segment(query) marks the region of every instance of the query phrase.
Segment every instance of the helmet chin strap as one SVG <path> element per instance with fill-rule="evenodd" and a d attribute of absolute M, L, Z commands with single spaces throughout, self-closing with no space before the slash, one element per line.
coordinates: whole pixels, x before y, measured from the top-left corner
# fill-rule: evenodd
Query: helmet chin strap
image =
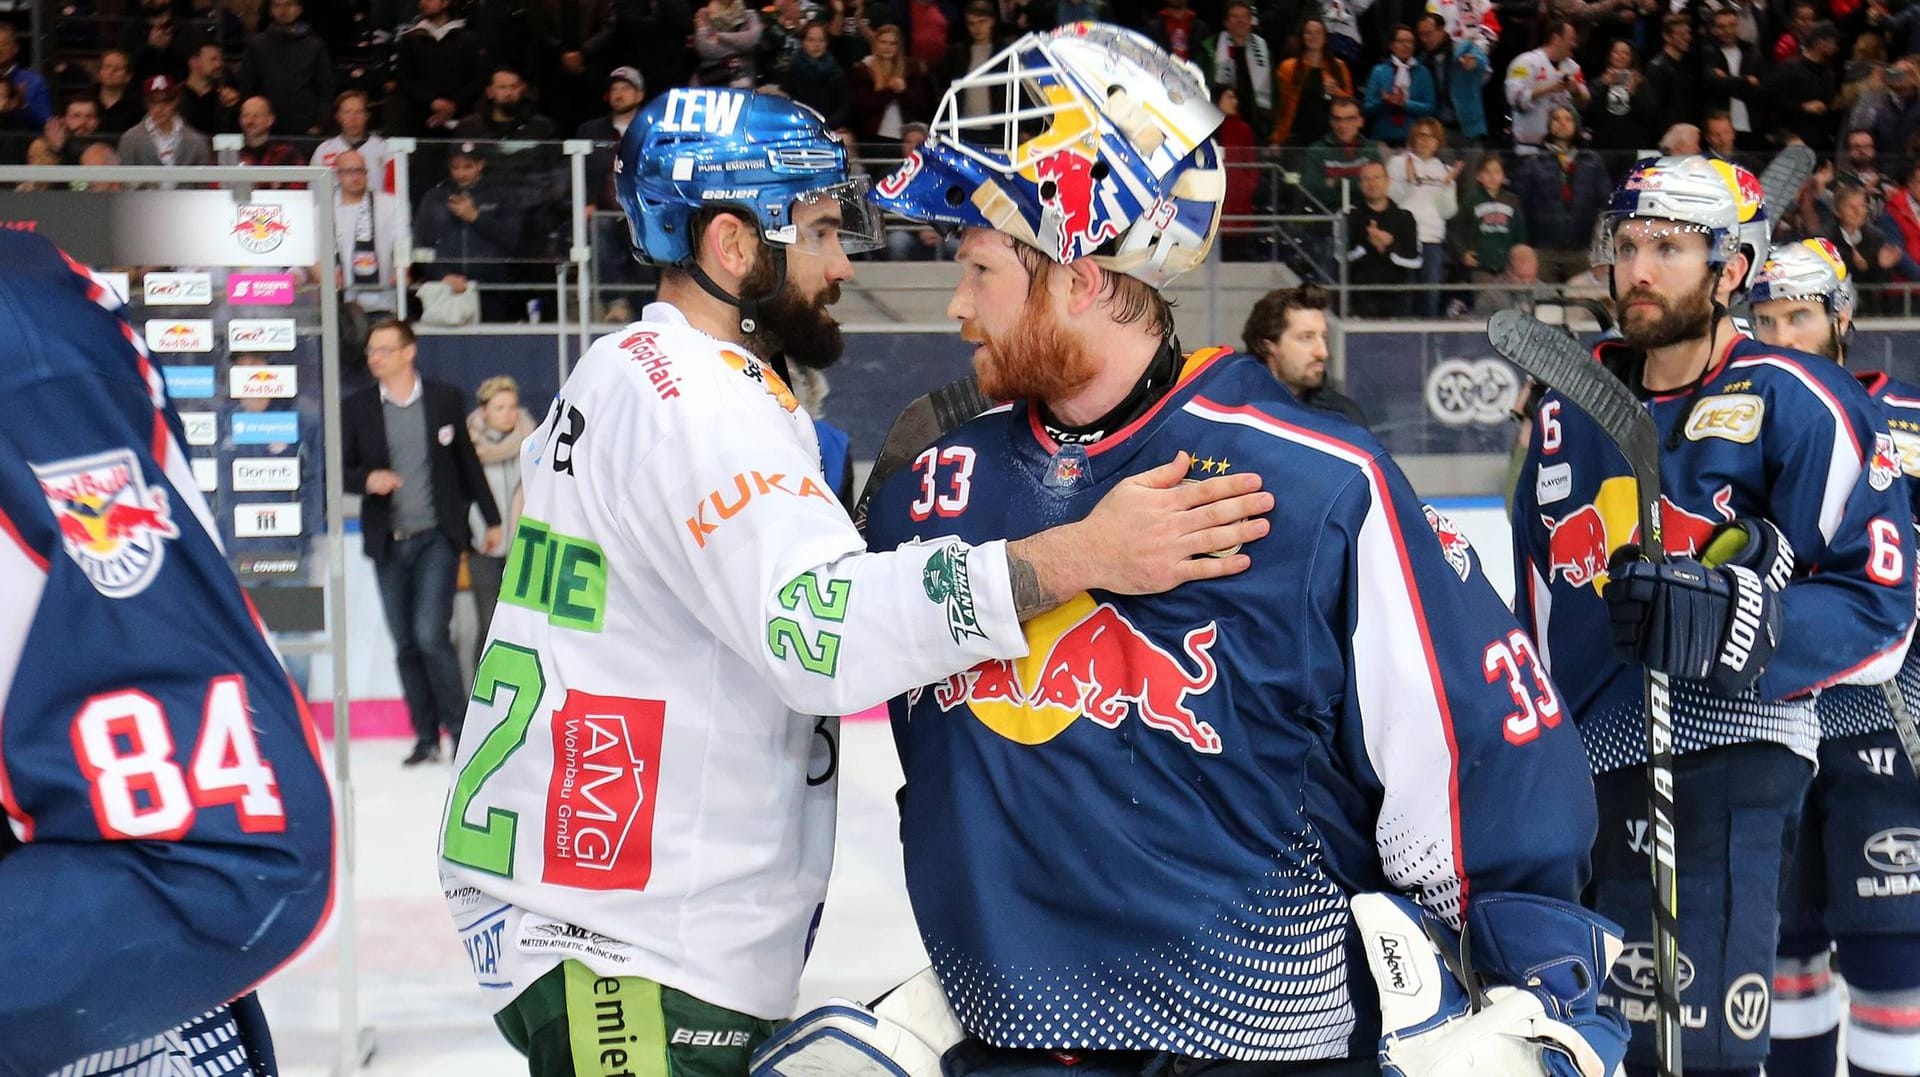
<path fill-rule="evenodd" d="M 786 255 L 784 246 L 762 242 L 762 246 L 769 252 L 773 269 L 773 282 L 766 294 L 750 297 L 732 295 L 716 281 L 694 260 L 687 264 L 686 271 L 709 295 L 723 303 L 737 308 L 740 312 L 739 331 L 746 336 L 754 334 L 758 327 L 757 311 L 760 305 L 780 293 L 786 282 Z"/>

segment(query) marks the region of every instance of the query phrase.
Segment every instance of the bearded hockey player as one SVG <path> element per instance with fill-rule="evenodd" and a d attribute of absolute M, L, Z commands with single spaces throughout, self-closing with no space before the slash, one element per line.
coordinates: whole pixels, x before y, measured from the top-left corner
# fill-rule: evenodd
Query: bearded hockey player
<path fill-rule="evenodd" d="M 814 112 L 780 97 L 733 90 L 673 88 L 642 110 L 621 141 L 617 185 L 637 252 L 664 269 L 657 303 L 584 355 L 521 456 L 526 501 L 469 708 L 440 847 L 449 904 L 499 1026 L 537 1075 L 647 1073 L 744 1074 L 748 1053 L 791 1009 L 832 860 L 837 718 L 986 659 L 1026 654 L 1020 623 L 1091 585 L 1143 592 L 1242 570 L 1247 561 L 1190 558 L 1264 534 L 1270 499 L 1251 478 L 1183 488 L 1184 457 L 1118 492 L 1089 520 L 1016 542 L 956 540 L 869 555 L 822 473 L 814 425 L 770 360 L 824 366 L 839 355 L 839 329 L 825 310 L 854 271 L 846 256 L 879 240 L 864 180 L 847 179 L 845 152 Z M 638 1039 L 591 1048 L 612 1011 Z M 936 595 L 922 581 L 937 569 L 945 589 Z"/>
<path fill-rule="evenodd" d="M 1769 1073 L 1830 1077 L 1835 1072 L 1843 1004 L 1832 964 L 1836 961 L 1846 981 L 1845 1050 L 1852 1077 L 1920 1074 L 1920 855 L 1920 783 L 1897 727 L 1920 708 L 1920 655 L 1910 649 L 1895 681 L 1875 687 L 1838 684 L 1816 700 L 1821 732 L 1817 772 L 1803 811 L 1794 857 L 1784 876 Z M 1749 294 L 1756 334 L 1765 344 L 1846 362 L 1856 296 L 1844 260 L 1830 240 L 1812 238 L 1772 252 Z M 1920 511 L 1920 389 L 1878 372 L 1855 371 L 1855 377 L 1883 408 L 1905 489 Z M 1905 716 L 1896 720 L 1886 693 L 1897 687 Z"/>
<path fill-rule="evenodd" d="M 1624 339 L 1601 344 L 1595 355 L 1643 397 L 1660 433 L 1664 564 L 1638 559 L 1634 484 L 1625 459 L 1594 421 L 1549 392 L 1539 406 L 1513 500 L 1517 604 L 1585 741 L 1600 803 L 1594 906 L 1629 930 L 1627 948 L 1603 990 L 1636 1023 L 1628 1073 L 1653 1072 L 1654 1004 L 1646 760 L 1645 670 L 1665 671 L 1672 679 L 1679 915 L 1681 1054 L 1687 1074 L 1758 1074 L 1767 1052 L 1780 875 L 1819 742 L 1813 694 L 1836 685 L 1884 682 L 1900 668 L 1914 620 L 1911 510 L 1883 442 L 1886 426 L 1866 393 L 1837 366 L 1756 342 L 1735 329 L 1724 304 L 1747 286 L 1767 252 L 1764 230 L 1741 222 L 1763 219 L 1759 182 L 1741 168 L 1699 156 L 1640 161 L 1617 189 L 1599 228 L 1596 263 L 1609 265 Z"/>
<path fill-rule="evenodd" d="M 1101 496 L 1180 448 L 1194 455 L 1194 478 L 1252 471 L 1284 484 L 1274 535 L 1245 546 L 1255 565 L 1234 587 L 1208 581 L 1153 600 L 1092 588 L 1027 624 L 1028 656 L 988 660 L 893 702 L 894 727 L 906 778 L 902 804 L 907 886 L 934 970 L 867 1011 L 841 1004 L 804 1017 L 761 1051 L 760 1073 L 935 1074 L 1035 1074 L 1375 1074 L 1552 1073 L 1604 1076 L 1624 1046 L 1624 1023 L 1594 1005 L 1614 929 L 1573 904 L 1586 881 L 1593 800 L 1579 745 L 1531 641 L 1516 628 L 1457 528 L 1419 500 L 1376 441 L 1343 418 L 1303 406 L 1253 357 L 1179 347 L 1162 286 L 1204 259 L 1219 223 L 1225 179 L 1212 134 L 1220 120 L 1197 74 L 1130 32 L 1083 23 L 1022 39 L 948 91 L 928 142 L 877 189 L 880 205 L 912 219 L 965 229 L 952 304 L 986 395 L 1008 402 L 937 441 L 877 496 L 870 519 L 874 546 L 1025 534 L 1086 515 Z M 962 120 L 957 102 L 974 85 L 1012 94 L 1000 113 Z M 1441 967 L 1430 933 L 1472 991 Z"/>

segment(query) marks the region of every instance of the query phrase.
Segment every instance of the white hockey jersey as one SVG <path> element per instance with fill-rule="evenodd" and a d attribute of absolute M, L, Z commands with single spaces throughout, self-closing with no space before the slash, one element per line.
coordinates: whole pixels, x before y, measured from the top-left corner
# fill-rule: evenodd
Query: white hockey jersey
<path fill-rule="evenodd" d="M 832 861 L 838 719 L 809 716 L 849 714 L 987 660 L 1026 654 L 1001 542 L 971 547 L 955 539 L 871 555 L 822 476 L 812 421 L 775 372 L 745 350 L 693 330 L 675 307 L 651 303 L 639 321 L 593 345 L 522 452 L 525 501 L 463 731 L 441 841 L 442 882 L 478 979 L 500 1009 L 557 962 L 575 957 L 602 975 L 641 975 L 717 1005 L 770 1020 L 789 1016 Z"/>

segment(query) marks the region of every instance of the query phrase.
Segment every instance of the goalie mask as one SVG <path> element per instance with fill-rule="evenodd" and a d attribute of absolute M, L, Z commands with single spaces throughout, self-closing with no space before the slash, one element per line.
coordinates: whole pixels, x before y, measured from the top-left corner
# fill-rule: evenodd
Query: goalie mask
<path fill-rule="evenodd" d="M 1204 261 L 1219 227 L 1226 187 L 1224 165 L 1211 136 L 1223 120 L 1195 67 L 1172 58 L 1141 34 L 1107 25 L 1081 22 L 1044 34 L 1026 34 L 969 74 L 955 81 L 941 100 L 927 142 L 874 188 L 880 207 L 920 223 L 997 229 L 1065 264 L 1084 257 L 1158 288 Z M 972 89 L 986 89 L 996 104 L 985 116 L 962 117 L 962 96 Z"/>
<path fill-rule="evenodd" d="M 1759 181 L 1750 171 L 1725 161 L 1699 156 L 1668 156 L 1637 161 L 1614 191 L 1609 206 L 1595 226 L 1591 255 L 1592 265 L 1614 264 L 1614 236 L 1621 222 L 1634 219 L 1670 222 L 1673 234 L 1698 233 L 1708 237 L 1708 265 L 1718 271 L 1737 253 L 1748 256 L 1747 272 L 1735 286 L 1736 292 L 1749 288 L 1768 254 L 1771 227 Z"/>

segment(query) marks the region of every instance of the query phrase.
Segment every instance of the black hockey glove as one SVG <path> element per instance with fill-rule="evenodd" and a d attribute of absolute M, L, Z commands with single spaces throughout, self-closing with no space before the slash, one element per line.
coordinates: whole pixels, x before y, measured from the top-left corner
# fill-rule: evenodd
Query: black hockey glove
<path fill-rule="evenodd" d="M 1690 558 L 1653 564 L 1639 559 L 1638 547 L 1627 546 L 1616 552 L 1603 595 L 1609 606 L 1614 647 L 1624 661 L 1640 663 L 1674 677 L 1705 682 L 1717 694 L 1736 696 L 1752 685 L 1777 647 L 1781 617 L 1778 595 L 1750 568 L 1735 563 L 1712 569 Z"/>

